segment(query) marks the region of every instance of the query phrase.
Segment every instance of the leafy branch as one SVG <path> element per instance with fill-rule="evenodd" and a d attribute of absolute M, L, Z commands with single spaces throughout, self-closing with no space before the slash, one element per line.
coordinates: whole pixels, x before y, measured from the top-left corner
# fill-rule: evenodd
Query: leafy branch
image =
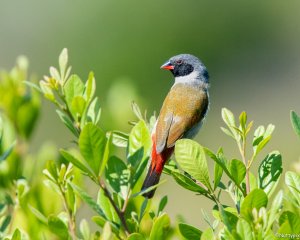
<path fill-rule="evenodd" d="M 170 239 L 180 232 L 184 238 L 194 240 L 215 239 L 238 240 L 275 239 L 275 234 L 299 233 L 300 220 L 300 177 L 298 173 L 289 171 L 284 176 L 286 191 L 275 191 L 282 173 L 282 157 L 278 151 L 272 151 L 260 158 L 261 152 L 270 140 L 274 129 L 272 124 L 257 127 L 250 139 L 253 122 L 247 122 L 247 114 L 243 111 L 239 116 L 237 124 L 232 112 L 224 107 L 221 114 L 226 127 L 221 128 L 223 132 L 235 141 L 239 154 L 235 159 L 228 159 L 222 147 L 215 152 L 189 139 L 178 140 L 175 146 L 175 161 L 169 161 L 163 172 L 172 176 L 177 183 L 184 188 L 210 200 L 214 205 L 212 209 L 213 220 L 202 210 L 204 220 L 208 223 L 209 228 L 203 231 L 187 223 L 181 217 L 177 229 L 171 228 L 169 216 L 163 212 L 168 200 L 167 196 L 162 197 L 153 208 L 150 200 L 142 198 L 142 194 L 158 186 L 158 185 L 140 192 L 141 179 L 149 158 L 151 145 L 150 134 L 157 118 L 153 114 L 148 121 L 135 102 L 131 106 L 138 120 L 130 123 L 134 126 L 129 134 L 118 131 L 105 131 L 100 123 L 101 110 L 99 101 L 96 95 L 96 81 L 93 73 L 89 74 L 85 83 L 79 76 L 72 74 L 68 62 L 67 50 L 65 48 L 59 57 L 59 68 L 50 67 L 50 76 L 46 76 L 37 85 L 25 80 L 26 84 L 40 92 L 55 105 L 58 116 L 73 135 L 74 145 L 71 149 L 60 149 L 61 158 L 54 162 L 55 157 L 51 157 L 43 172 L 46 178 L 45 185 L 54 191 L 60 200 L 50 202 L 47 194 L 40 194 L 46 199 L 47 205 L 57 204 L 56 208 L 51 208 L 50 213 L 40 205 L 41 199 L 32 185 L 19 172 L 15 174 L 12 167 L 19 166 L 20 161 L 11 161 L 16 159 L 14 149 L 19 147 L 18 142 L 29 139 L 40 105 L 35 91 L 30 90 L 31 96 L 28 107 L 23 95 L 18 100 L 18 107 L 14 109 L 13 101 L 18 92 L 8 87 L 14 76 L 19 76 L 18 83 L 23 83 L 26 78 L 20 77 L 27 74 L 24 67 L 25 62 L 19 62 L 19 66 L 10 74 L 4 74 L 5 84 L 0 85 L 0 91 L 8 102 L 0 106 L 7 115 L 4 119 L 8 118 L 18 133 L 16 145 L 7 144 L 7 140 L 2 133 L 8 130 L 0 121 L 0 161 L 2 174 L 5 164 L 9 163 L 9 175 L 4 175 L 5 193 L 0 205 L 0 238 L 7 240 L 26 239 L 26 232 L 18 227 L 14 229 L 12 222 L 23 222 L 15 220 L 20 206 L 28 219 L 35 216 L 34 220 L 28 220 L 31 231 L 27 229 L 28 235 L 40 238 L 55 235 L 61 239 L 126 239 L 131 240 L 144 239 L 157 240 Z M 95 212 L 91 220 L 96 223 L 98 227 L 95 232 L 91 232 L 88 221 L 77 216 L 80 199 Z M 97 197 L 90 196 L 88 188 L 81 185 L 79 172 L 90 179 L 97 191 Z M 294 130 L 300 136 L 300 117 L 292 111 L 291 118 Z M 227 193 L 232 200 L 232 204 L 225 204 L 224 197 Z M 208 162 L 211 158 L 213 165 L 213 171 L 209 171 Z M 253 168 L 254 161 L 260 161 L 258 169 Z M 28 88 L 25 84 L 17 84 L 20 89 Z M 38 236 L 35 233 L 35 229 L 42 227 Z M 31 119 L 23 117 L 35 113 Z M 31 193 L 31 203 L 27 198 Z M 47 147 L 46 156 L 50 152 Z M 34 213 L 30 215 L 26 209 Z M 17 116 L 23 116 L 19 121 Z"/>
<path fill-rule="evenodd" d="M 128 206 L 134 204 L 137 197 L 144 193 L 132 191 L 146 167 L 149 156 L 151 143 L 149 129 L 153 123 L 153 116 L 150 120 L 151 123 L 144 119 L 137 105 L 133 103 L 132 107 L 139 120 L 134 126 L 129 135 L 118 131 L 113 131 L 105 133 L 98 125 L 100 120 L 101 110 L 98 98 L 94 96 L 96 89 L 96 81 L 92 72 L 90 73 L 85 85 L 77 75 L 71 75 L 71 69 L 68 65 L 67 49 L 64 49 L 59 58 L 59 70 L 50 66 L 50 77 L 45 76 L 40 82 L 39 86 L 30 83 L 30 85 L 39 91 L 58 108 L 57 112 L 60 118 L 65 125 L 73 134 L 75 138 L 75 142 L 78 148 L 77 151 L 61 149 L 60 152 L 64 159 L 79 169 L 83 174 L 88 176 L 99 188 L 97 201 L 93 200 L 84 190 L 69 180 L 68 186 L 84 201 L 100 215 L 91 218 L 102 227 L 103 231 L 112 231 L 118 239 L 123 239 L 129 236 L 138 229 L 141 219 L 136 220 L 136 213 L 131 210 L 128 211 Z M 69 222 L 68 226 L 71 237 L 75 239 L 76 232 L 74 219 L 74 212 L 67 211 L 69 218 Z M 122 148 L 126 147 L 126 161 L 121 160 L 120 158 L 113 154 L 113 145 Z M 162 229 L 154 231 L 164 231 Z M 108 221 L 109 225 L 105 225 Z"/>

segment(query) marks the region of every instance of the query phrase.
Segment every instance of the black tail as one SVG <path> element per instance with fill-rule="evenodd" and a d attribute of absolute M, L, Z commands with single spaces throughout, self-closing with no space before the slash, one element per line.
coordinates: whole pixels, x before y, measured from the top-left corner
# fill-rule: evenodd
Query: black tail
<path fill-rule="evenodd" d="M 142 188 L 142 190 L 145 190 L 150 187 L 155 185 L 159 183 L 161 173 L 156 172 L 155 169 L 153 170 L 152 171 L 151 166 L 148 171 L 147 175 L 144 181 Z M 153 197 L 156 190 L 156 188 L 152 190 L 143 194 L 144 197 L 149 199 Z"/>

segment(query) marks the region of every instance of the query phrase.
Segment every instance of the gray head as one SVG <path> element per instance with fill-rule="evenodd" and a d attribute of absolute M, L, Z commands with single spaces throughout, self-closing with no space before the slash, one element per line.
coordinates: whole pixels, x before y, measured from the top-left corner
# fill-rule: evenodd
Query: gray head
<path fill-rule="evenodd" d="M 208 83 L 209 76 L 205 66 L 204 65 L 198 58 L 190 54 L 181 54 L 173 57 L 169 59 L 166 63 L 161 66 L 161 68 L 166 69 L 171 71 L 175 78 L 180 77 L 187 76 L 195 72 L 196 72 L 198 76 L 196 77 L 198 78 L 207 83 Z"/>

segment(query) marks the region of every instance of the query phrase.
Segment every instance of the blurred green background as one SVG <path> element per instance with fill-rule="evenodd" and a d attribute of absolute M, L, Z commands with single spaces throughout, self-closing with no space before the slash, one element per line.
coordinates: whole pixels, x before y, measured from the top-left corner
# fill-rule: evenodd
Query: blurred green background
<path fill-rule="evenodd" d="M 40 80 L 51 64 L 57 66 L 57 58 L 64 46 L 69 49 L 70 62 L 74 71 L 86 80 L 90 70 L 94 71 L 97 80 L 98 94 L 102 103 L 102 127 L 106 130 L 114 129 L 129 131 L 128 120 L 133 120 L 130 104 L 133 99 L 144 109 L 151 113 L 160 109 L 163 100 L 173 81 L 170 73 L 159 69 L 160 65 L 170 57 L 180 53 L 191 53 L 201 58 L 209 70 L 211 85 L 210 92 L 211 102 L 209 114 L 197 138 L 198 142 L 214 150 L 223 145 L 226 155 L 234 157 L 236 153 L 234 143 L 220 131 L 221 121 L 221 107 L 227 107 L 237 114 L 245 110 L 256 125 L 272 123 L 276 125 L 275 134 L 267 150 L 278 149 L 283 155 L 284 170 L 291 169 L 299 159 L 299 142 L 292 130 L 289 118 L 290 109 L 300 112 L 300 4 L 298 0 L 283 1 L 275 0 L 259 1 L 221 0 L 213 1 L 185 0 L 148 1 L 130 0 L 126 1 L 100 0 L 81 1 L 77 0 L 54 0 L 50 1 L 30 0 L 0 0 L 0 68 L 10 69 L 14 65 L 16 57 L 22 53 L 30 59 L 30 69 Z M 158 190 L 159 195 L 169 194 L 169 202 L 167 211 L 173 217 L 180 213 L 191 223 L 202 228 L 205 224 L 200 209 L 208 205 L 206 200 L 182 189 L 171 179 Z M 34 134 L 34 149 L 38 149 L 42 142 L 50 140 L 60 147 L 66 147 L 70 145 L 71 136 L 56 116 L 53 106 L 44 101 L 42 117 Z"/>

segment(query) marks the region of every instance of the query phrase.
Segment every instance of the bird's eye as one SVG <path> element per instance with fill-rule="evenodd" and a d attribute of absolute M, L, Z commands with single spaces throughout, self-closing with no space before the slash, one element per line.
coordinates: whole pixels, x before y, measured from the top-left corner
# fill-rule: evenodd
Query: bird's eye
<path fill-rule="evenodd" d="M 181 60 L 177 60 L 176 63 L 177 64 L 179 65 L 183 63 L 183 61 Z"/>

